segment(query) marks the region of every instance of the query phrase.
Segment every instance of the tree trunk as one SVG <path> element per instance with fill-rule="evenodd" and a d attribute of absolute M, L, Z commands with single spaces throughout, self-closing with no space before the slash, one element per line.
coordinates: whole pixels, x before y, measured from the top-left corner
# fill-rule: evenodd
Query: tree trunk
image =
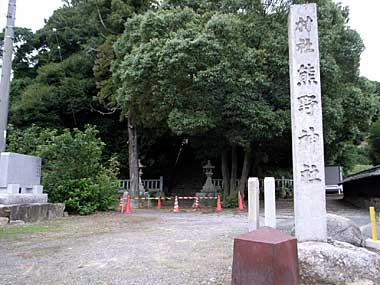
<path fill-rule="evenodd" d="M 138 197 L 139 195 L 138 187 L 139 183 L 138 178 L 139 180 L 138 158 L 137 137 L 136 119 L 133 113 L 133 112 L 130 111 L 128 115 L 128 132 L 129 154 L 129 165 L 130 187 L 130 194 L 132 198 Z"/>
<path fill-rule="evenodd" d="M 232 194 L 237 191 L 236 190 L 237 171 L 238 166 L 237 159 L 237 148 L 236 146 L 232 146 L 231 161 L 231 167 L 230 186 L 230 194 Z"/>
<path fill-rule="evenodd" d="M 221 169 L 222 167 L 223 186 L 223 198 L 225 199 L 229 196 L 230 192 L 230 179 L 229 166 L 228 161 L 229 163 L 228 154 L 228 149 L 224 149 L 222 152 L 222 155 L 221 160 L 222 164 Z"/>
<path fill-rule="evenodd" d="M 244 159 L 242 172 L 240 180 L 239 181 L 238 190 L 241 194 L 243 198 L 244 196 L 244 191 L 246 187 L 248 177 L 252 163 L 251 156 L 251 151 L 250 149 L 246 149 L 244 155 Z"/>

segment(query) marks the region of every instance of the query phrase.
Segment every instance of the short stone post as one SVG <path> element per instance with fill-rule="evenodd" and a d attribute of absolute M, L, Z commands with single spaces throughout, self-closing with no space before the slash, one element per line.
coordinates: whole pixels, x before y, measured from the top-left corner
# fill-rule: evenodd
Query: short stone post
<path fill-rule="evenodd" d="M 265 226 L 269 227 L 276 228 L 276 214 L 275 193 L 275 179 L 272 177 L 266 177 L 264 180 L 264 200 L 265 222 Z"/>
<path fill-rule="evenodd" d="M 259 228 L 259 192 L 260 194 L 259 185 L 259 179 L 256 177 L 252 178 L 249 178 L 248 181 L 248 228 L 250 232 Z"/>

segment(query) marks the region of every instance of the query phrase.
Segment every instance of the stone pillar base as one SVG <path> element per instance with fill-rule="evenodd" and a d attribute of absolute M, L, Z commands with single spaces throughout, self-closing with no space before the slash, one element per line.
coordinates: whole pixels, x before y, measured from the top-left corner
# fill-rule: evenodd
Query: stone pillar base
<path fill-rule="evenodd" d="M 48 195 L 46 194 L 0 194 L 0 204 L 6 205 L 17 204 L 23 204 L 42 203 L 47 203 L 48 199 Z"/>
<path fill-rule="evenodd" d="M 297 239 L 277 230 L 268 227 L 264 227 L 238 237 L 234 241 L 233 265 L 232 272 L 232 285 L 276 285 L 280 284 L 285 285 L 299 285 L 299 271 L 298 264 Z"/>

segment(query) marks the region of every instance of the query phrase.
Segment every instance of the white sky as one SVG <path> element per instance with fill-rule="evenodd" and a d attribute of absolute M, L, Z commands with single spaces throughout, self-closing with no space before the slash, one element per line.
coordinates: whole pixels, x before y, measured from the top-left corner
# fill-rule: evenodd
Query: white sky
<path fill-rule="evenodd" d="M 379 13 L 380 9 L 380 0 L 333 0 L 336 2 L 340 2 L 345 6 L 349 6 L 350 10 L 350 19 L 349 26 L 357 31 L 361 36 L 366 47 L 365 51 L 362 53 L 361 62 L 361 74 L 372 80 L 380 81 L 380 70 L 378 66 L 380 55 L 380 39 L 379 35 L 380 21 Z"/>
<path fill-rule="evenodd" d="M 380 44 L 380 37 L 378 31 L 380 28 L 380 19 L 379 15 L 380 7 L 380 0 L 333 0 L 336 2 L 340 2 L 344 5 L 350 7 L 350 21 L 349 25 L 354 29 L 358 31 L 362 38 L 366 47 L 361 59 L 361 74 L 372 80 L 380 81 L 380 70 L 377 65 L 379 60 Z M 44 20 L 50 17 L 54 10 L 62 5 L 61 0 L 17 0 L 16 26 L 27 27 L 36 30 L 44 26 Z M 0 28 L 4 27 L 8 0 L 0 0 Z"/>
<path fill-rule="evenodd" d="M 62 6 L 62 0 L 17 0 L 16 19 L 16 26 L 21 27 L 26 27 L 31 29 L 36 30 L 44 26 L 44 19 L 48 19 L 52 15 L 53 11 Z M 5 25 L 6 21 L 6 17 L 8 6 L 8 0 L 0 0 L 0 22 L 1 30 Z"/>

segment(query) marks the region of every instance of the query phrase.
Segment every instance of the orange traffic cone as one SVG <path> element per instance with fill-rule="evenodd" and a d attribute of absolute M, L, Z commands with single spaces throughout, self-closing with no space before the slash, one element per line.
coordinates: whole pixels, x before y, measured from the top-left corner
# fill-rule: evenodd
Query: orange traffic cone
<path fill-rule="evenodd" d="M 123 211 L 123 201 L 122 196 L 119 201 L 119 207 L 122 214 Z"/>
<path fill-rule="evenodd" d="M 217 202 L 216 212 L 218 212 L 222 211 L 221 200 L 220 201 L 220 196 L 218 193 Z"/>
<path fill-rule="evenodd" d="M 159 196 L 158 199 L 157 205 L 157 209 L 161 209 L 162 208 L 161 201 L 161 196 Z"/>
<path fill-rule="evenodd" d="M 179 197 L 175 196 L 174 206 L 174 210 L 172 210 L 176 213 L 180 212 L 179 211 L 178 198 Z"/>
<path fill-rule="evenodd" d="M 244 209 L 244 207 L 241 194 L 239 190 L 238 195 L 238 209 L 241 211 L 245 210 Z"/>
<path fill-rule="evenodd" d="M 199 198 L 197 197 L 195 197 L 194 208 L 196 210 L 200 208 L 199 205 Z"/>
<path fill-rule="evenodd" d="M 126 214 L 130 214 L 131 212 L 131 204 L 130 206 L 131 202 L 131 198 L 129 194 L 128 195 L 126 204 L 125 213 Z"/>

